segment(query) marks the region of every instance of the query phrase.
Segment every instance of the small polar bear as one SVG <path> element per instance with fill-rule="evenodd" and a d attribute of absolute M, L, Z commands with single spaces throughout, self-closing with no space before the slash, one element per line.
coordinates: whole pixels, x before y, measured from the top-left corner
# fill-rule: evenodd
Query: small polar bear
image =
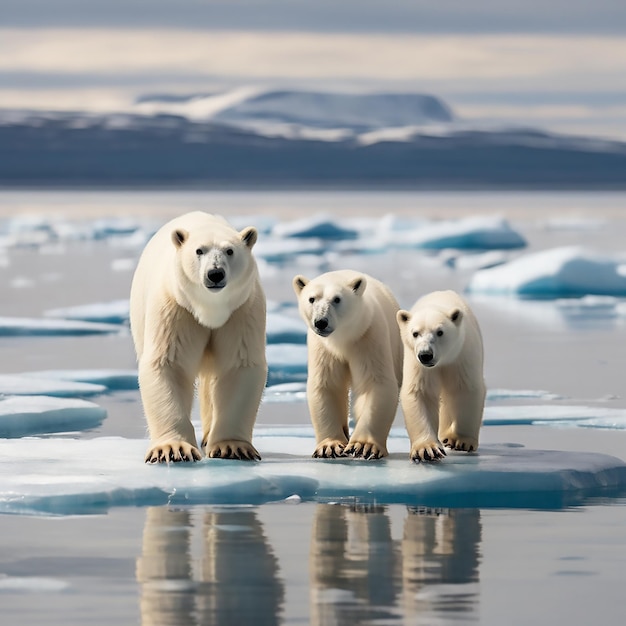
<path fill-rule="evenodd" d="M 252 444 L 252 432 L 267 376 L 265 349 L 266 303 L 252 249 L 257 239 L 257 230 L 251 226 L 239 232 L 221 217 L 198 211 L 179 216 L 161 227 L 147 244 L 139 260 L 132 282 L 130 298 L 130 323 L 138 360 L 140 391 L 151 441 L 145 462 L 193 461 L 201 458 L 190 416 L 197 378 L 203 436 L 202 447 L 208 457 L 259 459 L 259 454 Z"/>
<path fill-rule="evenodd" d="M 401 310 L 397 312 L 397 320 L 405 347 L 402 386 L 400 398 L 411 445 L 410 457 L 414 462 L 436 460 L 445 456 L 444 446 L 457 450 L 474 451 L 478 448 L 479 431 L 482 421 L 486 391 L 483 375 L 483 342 L 478 322 L 466 302 L 455 291 L 437 291 L 420 298 L 410 311 Z"/>
<path fill-rule="evenodd" d="M 402 373 L 402 343 L 396 320 L 396 313 L 399 307 L 392 293 L 384 284 L 369 276 L 349 270 L 327 272 L 311 280 L 299 275 L 293 279 L 293 286 L 298 299 L 300 313 L 307 325 L 308 365 L 307 396 L 310 413 L 316 436 L 316 446 L 313 456 L 324 458 L 348 455 L 370 459 L 376 459 L 387 455 L 387 438 L 397 410 Z M 348 428 L 349 395 L 351 389 L 355 429 L 350 437 Z"/>

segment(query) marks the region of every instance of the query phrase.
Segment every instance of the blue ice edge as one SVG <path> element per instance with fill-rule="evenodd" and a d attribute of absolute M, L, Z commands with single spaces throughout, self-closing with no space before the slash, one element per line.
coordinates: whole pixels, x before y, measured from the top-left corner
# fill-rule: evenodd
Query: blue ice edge
<path fill-rule="evenodd" d="M 408 438 L 390 438 L 390 456 L 378 462 L 349 459 L 321 460 L 310 458 L 314 440 L 296 429 L 293 435 L 274 435 L 270 429 L 255 436 L 255 442 L 264 459 L 259 463 L 206 459 L 194 464 L 148 465 L 142 463 L 147 441 L 117 438 L 79 439 L 25 439 L 0 442 L 0 513 L 62 515 L 103 513 L 113 507 L 165 505 L 255 505 L 282 501 L 297 494 L 303 501 L 392 504 L 449 508 L 482 507 L 557 509 L 585 503 L 592 499 L 614 497 L 626 494 L 626 464 L 618 458 L 603 454 L 539 450 L 513 445 L 484 445 L 477 454 L 451 453 L 441 463 L 416 465 L 408 460 Z"/>

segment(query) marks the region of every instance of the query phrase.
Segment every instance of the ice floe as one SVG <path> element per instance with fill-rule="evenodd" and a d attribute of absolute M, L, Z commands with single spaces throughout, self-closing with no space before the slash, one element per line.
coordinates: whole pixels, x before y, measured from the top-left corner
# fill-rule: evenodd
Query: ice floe
<path fill-rule="evenodd" d="M 497 267 L 481 270 L 474 274 L 467 287 L 468 292 L 497 295 L 512 295 L 535 298 L 571 298 L 590 295 L 626 296 L 626 259 L 606 256 L 580 247 L 560 247 L 523 256 Z"/>
<path fill-rule="evenodd" d="M 136 369 L 80 369 L 78 370 L 50 370 L 27 372 L 18 375 L 23 379 L 23 384 L 27 384 L 28 379 L 32 377 L 50 383 L 54 381 L 71 381 L 87 387 L 96 387 L 100 389 L 100 393 L 107 391 L 133 390 L 138 388 L 138 375 Z M 73 395 L 84 395 L 77 392 Z M 47 393 L 44 395 L 60 395 Z"/>
<path fill-rule="evenodd" d="M 0 336 L 76 336 L 100 334 L 120 333 L 122 327 L 118 325 L 83 321 L 79 320 L 51 319 L 18 317 L 0 317 Z"/>
<path fill-rule="evenodd" d="M 12 396 L 8 397 L 0 397 L 0 438 L 18 438 L 36 434 L 70 432 L 89 429 L 100 425 L 107 415 L 106 410 L 94 403 L 85 400 L 72 398 L 60 398 L 44 396 Z"/>
<path fill-rule="evenodd" d="M 274 236 L 282 238 L 286 237 L 291 238 L 317 238 L 327 240 L 334 240 L 355 239 L 358 235 L 358 231 L 349 227 L 343 226 L 335 219 L 331 216 L 319 214 L 311 217 L 287 222 L 281 222 L 275 225 L 272 232 Z"/>
<path fill-rule="evenodd" d="M 597 453 L 559 452 L 504 445 L 485 445 L 478 454 L 451 453 L 439 464 L 415 465 L 408 460 L 408 438 L 390 439 L 390 457 L 378 462 L 343 459 L 324 461 L 310 458 L 314 439 L 309 436 L 290 433 L 278 436 L 270 430 L 256 432 L 255 444 L 265 459 L 258 463 L 209 459 L 193 464 L 153 466 L 142 463 L 147 441 L 116 438 L 79 439 L 25 439 L 11 442 L 0 440 L 0 513 L 73 514 L 101 512 L 117 506 L 213 504 L 256 504 L 279 501 L 295 496 L 305 501 L 341 501 L 435 506 L 556 507 L 579 503 L 592 496 L 622 493 L 626 487 L 626 464 L 614 457 Z"/>
<path fill-rule="evenodd" d="M 41 395 L 57 397 L 75 397 L 97 395 L 107 390 L 104 385 L 85 382 L 78 382 L 72 378 L 56 380 L 42 372 L 38 373 L 19 375 L 12 375 L 0 374 L 0 395 L 30 396 L 35 395 Z"/>
<path fill-rule="evenodd" d="M 50 309 L 44 312 L 45 317 L 70 320 L 77 320 L 102 323 L 117 324 L 127 323 L 129 316 L 129 301 L 127 298 L 108 302 L 88 304 L 62 308 Z"/>

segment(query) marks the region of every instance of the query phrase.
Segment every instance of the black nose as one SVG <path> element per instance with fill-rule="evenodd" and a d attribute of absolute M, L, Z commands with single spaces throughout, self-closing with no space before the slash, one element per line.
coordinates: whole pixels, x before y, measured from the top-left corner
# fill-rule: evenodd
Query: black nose
<path fill-rule="evenodd" d="M 224 270 L 219 268 L 208 270 L 207 277 L 209 281 L 216 284 L 221 282 L 224 280 L 225 274 Z"/>
<path fill-rule="evenodd" d="M 321 331 L 325 330 L 328 326 L 328 320 L 325 318 L 321 318 L 317 320 L 316 320 L 314 324 L 317 329 Z"/>
<path fill-rule="evenodd" d="M 418 357 L 419 361 L 423 364 L 428 364 L 432 362 L 434 356 L 432 351 L 428 350 L 429 351 L 422 351 L 418 353 Z"/>

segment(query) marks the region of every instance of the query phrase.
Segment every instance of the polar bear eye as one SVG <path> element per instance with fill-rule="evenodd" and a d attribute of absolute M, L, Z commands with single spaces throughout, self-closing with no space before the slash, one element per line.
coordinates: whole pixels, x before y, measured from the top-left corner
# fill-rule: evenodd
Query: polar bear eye
<path fill-rule="evenodd" d="M 414 338 L 417 338 L 419 336 L 419 332 L 414 330 L 412 334 Z"/>
<path fill-rule="evenodd" d="M 443 336 L 444 332 L 441 329 L 437 331 L 436 335 L 439 337 Z"/>
<path fill-rule="evenodd" d="M 313 297 L 309 297 L 308 302 L 309 300 L 309 303 L 313 304 L 315 302 L 315 298 Z"/>
<path fill-rule="evenodd" d="M 199 248 L 196 251 L 196 255 L 198 256 L 202 256 L 204 253 L 203 249 Z"/>
<path fill-rule="evenodd" d="M 337 296 L 337 297 L 334 298 L 333 301 L 334 304 L 339 304 L 341 302 L 341 298 Z"/>
<path fill-rule="evenodd" d="M 234 254 L 234 250 L 231 248 L 227 248 L 226 251 L 225 251 L 228 256 L 232 256 Z"/>

